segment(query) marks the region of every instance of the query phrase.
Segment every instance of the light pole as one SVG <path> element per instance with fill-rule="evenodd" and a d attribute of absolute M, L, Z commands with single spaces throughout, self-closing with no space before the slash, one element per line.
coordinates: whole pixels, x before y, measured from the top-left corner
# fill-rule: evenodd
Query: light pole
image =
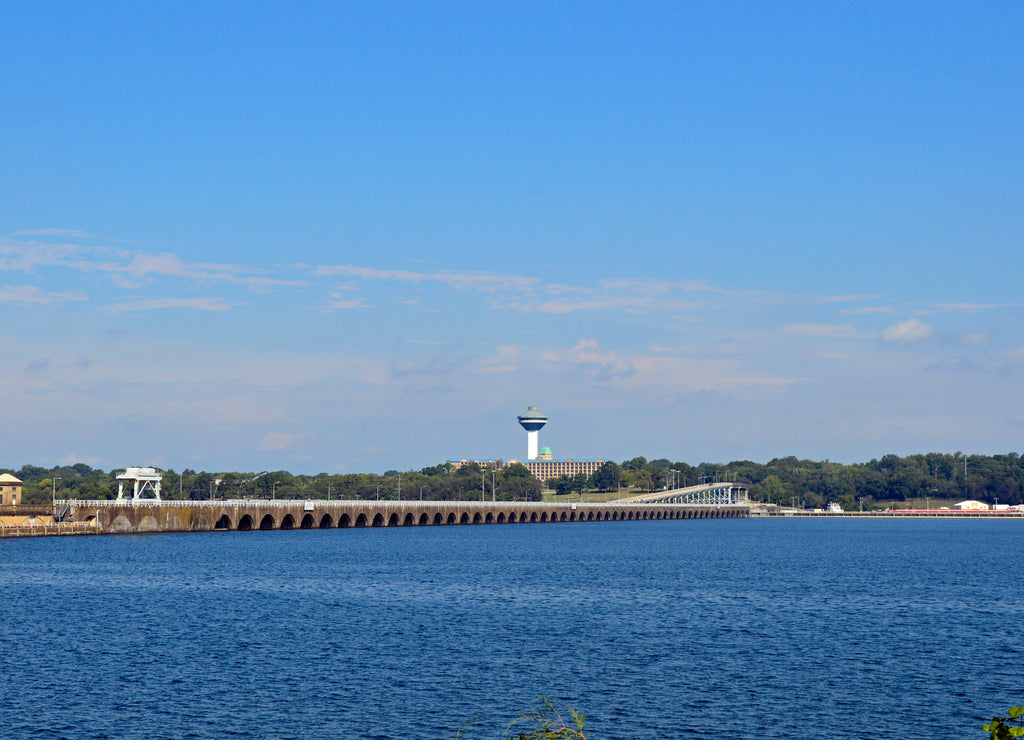
<path fill-rule="evenodd" d="M 272 499 L 276 501 L 276 487 L 278 484 L 278 482 L 274 480 L 272 487 Z"/>
<path fill-rule="evenodd" d="M 379 502 L 380 498 L 380 490 L 381 484 L 378 483 L 377 486 L 377 499 Z"/>
<path fill-rule="evenodd" d="M 399 473 L 398 476 L 398 484 L 397 497 L 400 502 L 401 500 L 401 473 Z"/>
<path fill-rule="evenodd" d="M 495 494 L 495 483 L 494 479 L 495 473 L 494 469 L 492 469 L 492 501 L 493 503 L 496 499 Z"/>
<path fill-rule="evenodd" d="M 63 478 L 55 476 L 52 480 L 52 500 L 51 498 L 52 505 L 52 513 L 55 518 L 56 516 L 55 493 L 56 481 L 60 480 Z"/>
<path fill-rule="evenodd" d="M 424 487 L 422 484 L 420 487 L 420 500 L 422 503 L 423 499 L 423 493 Z"/>

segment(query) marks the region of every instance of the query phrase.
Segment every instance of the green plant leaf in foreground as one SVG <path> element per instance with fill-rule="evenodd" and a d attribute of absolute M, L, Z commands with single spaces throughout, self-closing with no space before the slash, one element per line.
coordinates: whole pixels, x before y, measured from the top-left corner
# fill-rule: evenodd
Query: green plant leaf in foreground
<path fill-rule="evenodd" d="M 1008 717 L 994 717 L 990 723 L 983 725 L 982 729 L 990 733 L 989 740 L 1009 740 L 1024 737 L 1024 707 L 1011 707 L 1008 712 Z"/>
<path fill-rule="evenodd" d="M 550 700 L 544 697 L 538 697 L 539 706 L 524 712 L 506 728 L 506 734 L 515 725 L 528 724 L 532 727 L 526 732 L 511 736 L 510 740 L 586 740 L 586 736 L 583 731 L 585 715 L 578 713 L 572 708 L 568 709 L 571 719 L 572 727 L 565 722 Z"/>

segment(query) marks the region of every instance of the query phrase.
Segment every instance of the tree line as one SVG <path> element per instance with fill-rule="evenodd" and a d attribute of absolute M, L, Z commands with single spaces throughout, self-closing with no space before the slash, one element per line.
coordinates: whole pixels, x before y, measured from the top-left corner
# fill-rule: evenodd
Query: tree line
<path fill-rule="evenodd" d="M 846 464 L 784 457 L 761 463 L 746 460 L 692 465 L 685 462 L 638 457 L 618 463 L 608 461 L 592 475 L 565 476 L 541 483 L 521 464 L 482 466 L 473 462 L 456 469 L 447 463 L 412 471 L 392 470 L 382 473 L 295 475 L 283 470 L 252 472 L 162 471 L 162 498 L 204 500 L 233 498 L 433 500 L 469 500 L 540 501 L 545 486 L 559 496 L 580 496 L 587 493 L 649 491 L 723 481 L 745 483 L 754 501 L 818 508 L 835 501 L 848 509 L 869 508 L 879 502 L 900 502 L 915 499 L 976 499 L 987 503 L 1024 504 L 1024 458 L 1013 452 L 1003 455 L 966 455 L 959 452 L 918 454 L 901 457 L 891 454 L 863 463 Z M 0 470 L 14 475 L 24 482 L 23 502 L 41 504 L 55 498 L 106 499 L 116 498 L 120 468 L 105 472 L 81 463 L 50 468 L 28 465 Z"/>
<path fill-rule="evenodd" d="M 173 470 L 161 471 L 161 498 L 170 500 L 259 499 L 295 499 L 468 500 L 537 501 L 541 499 L 542 485 L 523 465 L 513 464 L 497 469 L 468 465 L 456 471 L 446 464 L 415 471 L 389 471 L 382 473 L 301 475 L 282 470 L 253 472 L 213 472 L 185 469 L 179 473 Z M 53 499 L 114 499 L 118 491 L 117 475 L 124 473 L 124 468 L 107 471 L 80 464 L 50 468 L 26 465 L 19 469 L 0 469 L 24 481 L 23 502 L 27 504 L 45 504 Z"/>

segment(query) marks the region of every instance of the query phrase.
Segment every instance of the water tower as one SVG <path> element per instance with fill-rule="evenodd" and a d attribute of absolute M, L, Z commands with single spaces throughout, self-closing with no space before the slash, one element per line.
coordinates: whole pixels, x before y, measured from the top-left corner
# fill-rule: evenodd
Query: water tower
<path fill-rule="evenodd" d="M 527 460 L 536 460 L 538 456 L 538 432 L 547 422 L 549 418 L 539 411 L 536 405 L 530 405 L 526 411 L 517 417 L 520 424 L 528 432 L 528 449 Z"/>

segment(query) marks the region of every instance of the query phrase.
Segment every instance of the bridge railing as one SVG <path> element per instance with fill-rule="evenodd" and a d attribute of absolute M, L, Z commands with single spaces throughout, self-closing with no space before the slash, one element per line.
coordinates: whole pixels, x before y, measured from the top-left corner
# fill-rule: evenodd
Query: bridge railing
<path fill-rule="evenodd" d="M 412 506 L 421 506 L 427 508 L 471 508 L 489 505 L 506 507 L 562 509 L 568 507 L 586 508 L 629 505 L 643 502 L 634 497 L 630 499 L 595 502 L 566 501 L 562 502 L 482 501 L 457 501 L 408 499 L 396 500 L 354 499 L 239 499 L 205 500 L 104 499 L 98 500 L 72 499 L 58 499 L 54 501 L 55 507 L 89 508 L 93 509 L 132 506 L 159 506 L 202 509 L 232 507 L 250 507 L 295 508 L 311 504 L 318 508 L 331 508 L 357 505 L 378 507 L 382 509 L 403 509 Z M 672 504 L 676 502 L 661 500 L 646 503 Z M 711 502 L 710 505 L 719 505 L 738 502 Z"/>
<path fill-rule="evenodd" d="M 158 506 L 199 508 L 252 506 L 288 508 L 312 504 L 317 507 L 339 507 L 355 505 L 369 505 L 385 508 L 405 508 L 410 506 L 439 507 L 457 507 L 470 508 L 489 504 L 506 506 L 562 508 L 570 505 L 583 506 L 613 505 L 619 502 L 546 502 L 494 501 L 488 500 L 480 501 L 422 500 L 414 499 L 392 500 L 360 499 L 335 499 L 331 500 L 317 499 L 237 499 L 203 500 L 108 499 L 96 500 L 72 499 L 58 499 L 54 502 L 57 507 L 70 506 L 85 508 L 104 508 L 120 506 Z"/>

